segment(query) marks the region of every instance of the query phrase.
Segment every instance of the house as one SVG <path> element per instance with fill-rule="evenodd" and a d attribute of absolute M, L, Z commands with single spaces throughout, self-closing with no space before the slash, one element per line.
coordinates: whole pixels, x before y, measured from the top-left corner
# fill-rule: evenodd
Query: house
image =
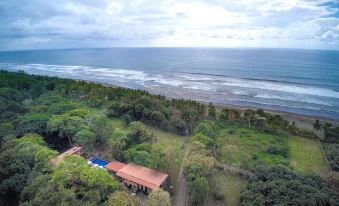
<path fill-rule="evenodd" d="M 149 168 L 137 165 L 132 163 L 126 164 L 117 161 L 113 161 L 108 164 L 104 167 L 108 170 L 115 173 L 116 176 L 121 179 L 124 184 L 130 187 L 135 188 L 148 193 L 155 189 L 162 188 L 167 189 L 169 182 L 169 176 L 166 174 Z"/>
<path fill-rule="evenodd" d="M 57 165 L 63 160 L 65 156 L 70 155 L 76 154 L 77 155 L 82 155 L 83 153 L 81 147 L 76 147 L 78 146 L 74 147 L 73 147 L 66 151 L 58 155 L 58 156 L 51 160 L 51 162 L 53 165 Z"/>

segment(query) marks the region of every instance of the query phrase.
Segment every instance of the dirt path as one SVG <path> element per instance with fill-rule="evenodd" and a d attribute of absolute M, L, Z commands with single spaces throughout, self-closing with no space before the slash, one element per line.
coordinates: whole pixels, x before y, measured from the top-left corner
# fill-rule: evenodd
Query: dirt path
<path fill-rule="evenodd" d="M 186 206 L 187 204 L 187 198 L 188 200 L 187 193 L 187 184 L 183 171 L 183 167 L 181 166 L 177 183 L 176 195 L 175 204 L 173 205 L 178 206 Z"/>

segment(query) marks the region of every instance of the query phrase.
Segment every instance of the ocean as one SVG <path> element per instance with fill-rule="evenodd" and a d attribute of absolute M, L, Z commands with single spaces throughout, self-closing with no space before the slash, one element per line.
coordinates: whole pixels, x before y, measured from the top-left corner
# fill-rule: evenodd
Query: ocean
<path fill-rule="evenodd" d="M 87 80 L 146 90 L 150 92 L 176 98 L 187 98 L 220 104 L 228 104 L 240 106 L 247 106 L 294 113 L 304 115 L 317 116 L 339 120 L 339 51 L 284 49 L 254 49 L 240 48 L 232 49 L 210 48 L 112 48 L 108 49 L 74 49 L 52 50 L 12 51 L 0 51 L 0 69 L 13 71 L 22 70 L 28 73 Z"/>

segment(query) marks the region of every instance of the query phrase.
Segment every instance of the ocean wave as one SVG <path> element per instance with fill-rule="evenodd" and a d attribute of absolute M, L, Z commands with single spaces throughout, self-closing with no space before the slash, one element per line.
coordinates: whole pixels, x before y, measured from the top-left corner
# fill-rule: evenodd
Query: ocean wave
<path fill-rule="evenodd" d="M 324 88 L 311 87 L 295 85 L 290 84 L 290 85 L 279 83 L 268 82 L 264 80 L 262 81 L 249 81 L 242 79 L 237 79 L 233 78 L 235 79 L 229 79 L 221 84 L 221 85 L 226 86 L 238 87 L 243 88 L 258 89 L 274 91 L 291 93 L 302 94 L 318 96 L 324 97 L 339 98 L 339 92 L 332 90 Z"/>
<path fill-rule="evenodd" d="M 273 104 L 274 100 L 290 101 L 299 102 L 301 106 L 303 103 L 320 105 L 316 108 L 320 109 L 321 105 L 331 107 L 338 107 L 338 104 L 333 105 L 334 99 L 339 99 L 339 92 L 329 89 L 277 81 L 239 78 L 222 75 L 207 75 L 199 73 L 190 73 L 190 75 L 185 75 L 174 73 L 152 73 L 136 70 L 120 68 L 99 67 L 72 65 L 60 65 L 38 64 L 0 64 L 1 67 L 11 68 L 11 70 L 23 70 L 29 73 L 40 74 L 55 75 L 63 77 L 72 76 L 76 76 L 80 78 L 95 80 L 95 79 L 116 82 L 120 82 L 137 84 L 146 88 L 156 86 L 160 86 L 206 91 L 211 91 L 215 95 L 231 94 L 246 97 L 246 101 L 251 101 L 256 98 L 261 98 L 260 104 L 264 104 L 266 99 L 266 104 Z"/>

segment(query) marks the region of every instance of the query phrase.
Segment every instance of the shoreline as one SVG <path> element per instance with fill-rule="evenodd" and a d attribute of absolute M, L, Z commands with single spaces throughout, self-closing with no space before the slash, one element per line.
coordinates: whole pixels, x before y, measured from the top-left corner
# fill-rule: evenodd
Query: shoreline
<path fill-rule="evenodd" d="M 258 107 L 250 106 L 242 106 L 230 104 L 222 103 L 216 103 L 212 102 L 215 107 L 219 110 L 223 108 L 232 108 L 237 109 L 243 111 L 247 109 L 251 109 L 255 110 L 258 109 L 262 109 L 266 112 L 271 114 L 275 114 L 279 115 L 290 122 L 290 123 L 295 122 L 297 125 L 297 127 L 306 129 L 313 130 L 313 123 L 317 120 L 319 120 L 322 124 L 326 122 L 330 123 L 334 126 L 339 126 L 339 120 L 334 119 L 325 117 L 308 115 L 304 115 L 291 112 L 282 111 L 278 110 L 267 109 Z M 193 100 L 201 103 L 207 105 L 210 103 L 206 101 L 189 98 L 181 98 L 180 96 L 174 97 L 169 96 L 164 93 L 159 92 L 157 93 L 151 92 L 153 91 L 143 90 L 151 94 L 159 95 L 159 94 L 164 96 L 169 99 L 180 99 Z M 74 80 L 81 81 L 85 81 L 87 82 L 99 84 L 108 87 L 119 87 L 138 90 L 135 88 L 130 88 L 116 85 L 108 83 L 103 83 L 95 81 L 87 80 L 76 79 Z"/>

